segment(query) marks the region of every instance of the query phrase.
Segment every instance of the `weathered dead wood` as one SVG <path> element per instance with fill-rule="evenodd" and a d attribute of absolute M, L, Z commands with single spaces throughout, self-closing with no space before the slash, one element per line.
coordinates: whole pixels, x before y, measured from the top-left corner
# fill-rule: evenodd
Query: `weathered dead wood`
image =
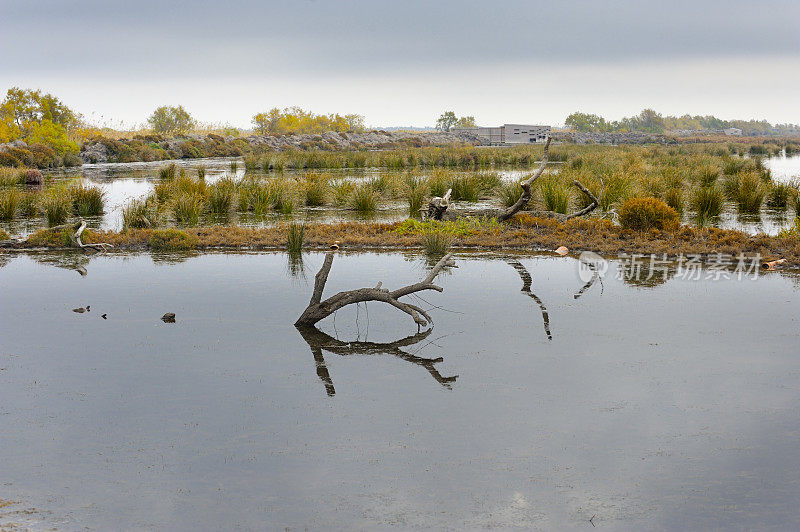
<path fill-rule="evenodd" d="M 94 243 L 84 244 L 81 240 L 81 236 L 83 232 L 87 226 L 85 221 L 80 217 L 78 224 L 78 228 L 72 238 L 73 243 L 79 247 L 85 250 L 90 249 L 97 251 L 104 251 L 108 248 L 113 247 L 113 245 L 109 243 Z"/>
<path fill-rule="evenodd" d="M 526 267 L 517 260 L 508 260 L 507 263 L 513 267 L 518 273 L 523 282 L 523 286 L 521 291 L 533 299 L 539 305 L 542 316 L 544 329 L 549 341 L 552 340 L 552 335 L 550 330 L 549 315 L 547 310 L 543 302 L 536 294 L 531 291 L 532 281 L 532 277 Z"/>
<path fill-rule="evenodd" d="M 429 201 L 427 214 L 429 219 L 442 220 L 450 220 L 465 217 L 495 218 L 500 222 L 505 222 L 527 207 L 532 197 L 532 186 L 536 180 L 540 178 L 544 171 L 549 160 L 549 148 L 552 139 L 548 136 L 540 163 L 536 171 L 526 179 L 520 182 L 522 193 L 515 203 L 506 209 L 487 209 L 476 211 L 466 211 L 462 213 L 456 213 L 448 209 L 451 204 L 449 200 L 450 190 L 445 198 L 434 197 Z M 552 218 L 564 221 L 589 214 L 599 206 L 599 201 L 590 190 L 575 179 L 572 184 L 588 197 L 591 202 L 586 207 L 574 213 L 564 214 L 551 211 L 533 211 L 532 216 Z"/>
<path fill-rule="evenodd" d="M 435 365 L 443 361 L 441 357 L 433 359 L 416 356 L 403 350 L 403 348 L 414 345 L 426 339 L 431 333 L 433 329 L 428 329 L 402 339 L 392 342 L 345 342 L 336 339 L 314 327 L 298 327 L 298 330 L 303 338 L 308 344 L 315 359 L 316 371 L 326 388 L 326 393 L 330 396 L 335 395 L 335 388 L 331 377 L 326 365 L 323 353 L 325 351 L 342 356 L 355 355 L 372 355 L 389 354 L 425 368 L 437 382 L 448 388 L 456 381 L 459 375 L 445 377 L 440 374 Z"/>
<path fill-rule="evenodd" d="M 70 239 L 74 245 L 84 250 L 103 251 L 114 246 L 109 243 L 82 243 L 81 236 L 87 227 L 85 220 L 79 218 L 77 222 L 54 226 L 44 230 L 52 233 L 64 231 L 65 229 L 71 231 Z M 0 247 L 17 247 L 26 243 L 27 239 L 23 240 L 6 240 L 0 241 Z"/>
<path fill-rule="evenodd" d="M 295 327 L 312 326 L 339 309 L 347 305 L 370 301 L 377 301 L 389 304 L 410 315 L 419 327 L 426 326 L 434 321 L 426 311 L 415 305 L 398 300 L 402 297 L 417 292 L 427 290 L 444 291 L 432 282 L 445 267 L 455 267 L 455 263 L 451 258 L 452 254 L 447 254 L 433 267 L 423 281 L 391 291 L 382 287 L 382 282 L 373 288 L 362 288 L 338 293 L 322 301 L 322 297 L 326 282 L 332 266 L 334 256 L 333 252 L 327 252 L 321 268 L 315 277 L 315 283 L 311 298 L 308 306 L 296 322 Z"/>

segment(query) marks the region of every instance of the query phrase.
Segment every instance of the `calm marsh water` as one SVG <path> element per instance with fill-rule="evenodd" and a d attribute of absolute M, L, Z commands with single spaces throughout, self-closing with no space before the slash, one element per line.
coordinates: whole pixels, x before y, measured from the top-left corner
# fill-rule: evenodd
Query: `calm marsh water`
<path fill-rule="evenodd" d="M 321 254 L 306 254 L 302 267 L 282 254 L 211 254 L 195 256 L 0 256 L 0 499 L 18 502 L 4 509 L 0 522 L 66 530 L 167 529 L 171 530 L 440 528 L 604 529 L 792 529 L 800 525 L 796 507 L 800 491 L 800 359 L 800 285 L 796 277 L 773 273 L 754 280 L 672 280 L 643 288 L 614 278 L 615 262 L 604 279 L 575 297 L 583 285 L 574 259 L 548 256 L 457 258 L 459 267 L 438 279 L 445 292 L 422 294 L 437 324 L 401 346 L 369 347 L 359 342 L 387 343 L 415 335 L 417 329 L 406 315 L 377 304 L 344 310 L 319 325 L 328 339 L 302 334 L 291 325 L 308 301 Z M 418 280 L 425 272 L 425 260 L 402 254 L 337 255 L 325 294 L 382 282 L 391 288 Z M 520 290 L 527 270 L 535 298 Z M 176 312 L 174 325 L 159 321 L 164 312 Z M 79 314 L 71 309 L 88 305 L 91 311 Z M 547 332 L 539 303 L 547 309 Z"/>

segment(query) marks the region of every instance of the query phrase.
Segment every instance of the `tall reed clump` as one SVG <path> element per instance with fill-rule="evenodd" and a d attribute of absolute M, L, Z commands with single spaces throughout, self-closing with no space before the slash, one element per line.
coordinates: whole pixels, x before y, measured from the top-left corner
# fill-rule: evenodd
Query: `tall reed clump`
<path fill-rule="evenodd" d="M 1 190 L 0 193 L 0 220 L 11 220 L 14 216 L 20 201 L 21 194 L 17 189 Z"/>
<path fill-rule="evenodd" d="M 437 258 L 442 256 L 448 252 L 452 246 L 454 239 L 452 235 L 442 231 L 430 230 L 423 233 L 421 240 L 421 243 L 426 254 L 432 258 L 436 257 Z"/>
<path fill-rule="evenodd" d="M 20 194 L 19 211 L 22 216 L 26 218 L 35 218 L 39 213 L 39 208 L 38 204 L 39 200 L 37 192 L 32 191 L 26 191 Z"/>
<path fill-rule="evenodd" d="M 205 165 L 199 165 L 197 168 L 198 179 L 202 180 L 205 179 L 207 168 Z"/>
<path fill-rule="evenodd" d="M 152 195 L 151 197 L 132 200 L 122 208 L 123 226 L 123 230 L 132 229 L 153 228 L 157 226 L 157 210 L 153 204 Z"/>
<path fill-rule="evenodd" d="M 5 186 L 24 185 L 26 180 L 25 175 L 25 169 L 6 167 L 0 167 L 0 186 Z"/>
<path fill-rule="evenodd" d="M 208 187 L 207 192 L 209 209 L 211 213 L 218 214 L 225 214 L 229 213 L 233 204 L 236 192 L 236 183 L 231 177 L 225 177 Z"/>
<path fill-rule="evenodd" d="M 447 190 L 452 188 L 452 176 L 447 171 L 439 169 L 435 169 L 433 173 L 428 180 L 428 186 L 432 197 L 442 197 L 446 194 Z"/>
<path fill-rule="evenodd" d="M 694 188 L 692 192 L 692 196 L 690 201 L 692 209 L 701 220 L 717 216 L 721 213 L 724 203 L 724 194 L 719 185 L 714 185 L 707 187 L 699 186 Z"/>
<path fill-rule="evenodd" d="M 427 186 L 426 182 L 423 178 L 410 176 L 406 180 L 406 194 L 409 210 L 409 215 L 413 217 L 421 215 L 421 211 L 427 195 Z"/>
<path fill-rule="evenodd" d="M 789 183 L 772 183 L 766 198 L 766 205 L 773 209 L 785 211 L 796 194 L 796 189 Z"/>
<path fill-rule="evenodd" d="M 70 188 L 69 191 L 74 212 L 80 216 L 97 216 L 103 213 L 104 205 L 105 191 L 98 187 L 88 186 L 81 183 Z"/>
<path fill-rule="evenodd" d="M 458 201 L 477 202 L 480 198 L 481 189 L 478 181 L 474 175 L 462 175 L 456 177 L 452 182 L 452 199 Z"/>
<path fill-rule="evenodd" d="M 63 187 L 53 187 L 43 194 L 40 200 L 40 206 L 45 215 L 49 227 L 64 224 L 67 220 L 72 210 L 72 200 L 69 191 Z"/>
<path fill-rule="evenodd" d="M 175 163 L 172 163 L 165 167 L 162 167 L 159 171 L 159 175 L 160 179 L 165 180 L 171 180 L 175 178 L 177 173 L 177 167 Z"/>
<path fill-rule="evenodd" d="M 338 206 L 343 206 L 348 205 L 353 194 L 356 188 L 356 184 L 349 180 L 341 179 L 331 183 L 330 188 L 333 198 L 334 203 Z"/>
<path fill-rule="evenodd" d="M 272 201 L 272 207 L 283 214 L 291 214 L 294 210 L 296 198 L 296 192 L 293 186 L 293 183 L 288 180 L 277 180 L 270 183 L 270 189 Z"/>
<path fill-rule="evenodd" d="M 307 206 L 312 206 L 312 207 L 325 205 L 327 201 L 329 192 L 329 180 L 327 175 L 309 175 L 302 181 L 300 189 L 303 203 Z"/>
<path fill-rule="evenodd" d="M 292 222 L 287 225 L 287 252 L 296 254 L 301 252 L 304 240 L 306 229 L 305 223 L 300 223 Z"/>
<path fill-rule="evenodd" d="M 725 185 L 725 190 L 728 197 L 736 203 L 740 213 L 758 213 L 766 195 L 766 188 L 758 173 L 754 171 L 748 171 L 746 172 L 741 172 L 732 176 L 726 176 Z"/>
<path fill-rule="evenodd" d="M 182 192 L 171 199 L 171 209 L 176 222 L 181 224 L 190 225 L 197 225 L 199 221 L 200 216 L 205 209 L 204 197 L 195 193 Z"/>
<path fill-rule="evenodd" d="M 555 177 L 549 177 L 540 182 L 540 191 L 544 208 L 547 210 L 563 214 L 566 214 L 569 207 L 569 188 L 563 183 Z"/>
<path fill-rule="evenodd" d="M 678 212 L 683 212 L 683 189 L 676 187 L 672 187 L 667 189 L 664 193 L 663 198 L 666 204 Z"/>
<path fill-rule="evenodd" d="M 369 183 L 358 185 L 355 190 L 354 190 L 350 199 L 350 208 L 362 214 L 369 214 L 373 213 L 377 210 L 378 198 L 378 194 Z"/>
<path fill-rule="evenodd" d="M 498 195 L 502 205 L 505 207 L 509 207 L 515 204 L 517 200 L 521 197 L 523 191 L 518 181 L 512 181 L 501 184 L 498 190 Z"/>

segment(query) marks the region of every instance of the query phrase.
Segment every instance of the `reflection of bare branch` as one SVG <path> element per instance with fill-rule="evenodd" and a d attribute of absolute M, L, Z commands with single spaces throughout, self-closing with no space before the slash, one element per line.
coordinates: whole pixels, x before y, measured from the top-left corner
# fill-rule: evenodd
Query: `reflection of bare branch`
<path fill-rule="evenodd" d="M 532 278 L 526 267 L 516 260 L 507 260 L 508 264 L 512 266 L 519 274 L 523 282 L 523 286 L 521 290 L 536 301 L 540 308 L 542 315 L 545 332 L 549 340 L 552 340 L 549 324 L 549 314 L 541 299 L 536 294 L 531 291 Z"/>
<path fill-rule="evenodd" d="M 590 280 L 582 287 L 573 296 L 576 300 L 582 296 L 588 289 L 590 289 L 599 278 L 599 273 L 596 267 L 592 264 L 587 262 L 583 262 L 584 266 L 585 265 L 593 271 L 593 274 Z"/>
<path fill-rule="evenodd" d="M 425 368 L 437 382 L 448 388 L 456 381 L 458 375 L 447 377 L 442 376 L 436 368 L 435 364 L 442 362 L 443 358 L 439 357 L 434 359 L 419 357 L 405 351 L 401 348 L 417 344 L 429 336 L 433 329 L 426 330 L 393 342 L 344 342 L 336 339 L 314 327 L 298 327 L 298 331 L 310 347 L 316 363 L 317 374 L 325 385 L 327 394 L 331 396 L 335 394 L 335 389 L 324 359 L 323 350 L 342 356 L 353 355 L 366 355 L 389 354 Z"/>

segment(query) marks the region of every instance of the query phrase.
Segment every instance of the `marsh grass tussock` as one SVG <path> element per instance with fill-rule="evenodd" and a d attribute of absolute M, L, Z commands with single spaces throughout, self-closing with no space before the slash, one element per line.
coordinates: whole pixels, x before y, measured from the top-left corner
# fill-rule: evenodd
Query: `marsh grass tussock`
<path fill-rule="evenodd" d="M 123 224 L 123 230 L 136 229 L 153 228 L 157 226 L 158 215 L 151 199 L 146 198 L 132 200 L 125 205 L 122 210 Z"/>
<path fill-rule="evenodd" d="M 20 201 L 21 193 L 17 190 L 12 188 L 7 190 L 0 190 L 0 220 L 10 220 L 14 218 Z"/>
<path fill-rule="evenodd" d="M 210 213 L 219 214 L 225 214 L 230 212 L 234 204 L 234 200 L 236 196 L 236 184 L 230 177 L 224 177 L 208 187 L 207 188 L 208 205 Z"/>
<path fill-rule="evenodd" d="M 418 177 L 408 176 L 405 181 L 407 202 L 408 202 L 409 215 L 413 217 L 420 216 L 427 196 L 427 183 L 425 179 Z"/>
<path fill-rule="evenodd" d="M 437 258 L 442 256 L 450 250 L 453 244 L 454 238 L 452 235 L 441 231 L 431 230 L 422 234 L 421 240 L 421 244 L 426 255 L 432 258 Z"/>
<path fill-rule="evenodd" d="M 567 185 L 563 183 L 555 176 L 550 176 L 540 180 L 539 189 L 544 209 L 562 214 L 566 214 L 569 207 L 570 191 Z"/>
<path fill-rule="evenodd" d="M 325 205 L 328 201 L 330 185 L 329 184 L 329 176 L 321 174 L 315 175 L 307 175 L 300 185 L 300 192 L 302 197 L 303 203 L 307 206 L 315 207 Z"/>
<path fill-rule="evenodd" d="M 40 198 L 40 207 L 45 216 L 49 227 L 64 224 L 70 216 L 72 209 L 72 199 L 69 191 L 64 187 L 53 187 L 42 194 Z"/>
<path fill-rule="evenodd" d="M 197 225 L 201 215 L 205 211 L 204 198 L 198 194 L 182 192 L 171 199 L 171 211 L 177 223 L 187 225 Z"/>
<path fill-rule="evenodd" d="M 104 212 L 104 206 L 105 192 L 102 188 L 93 186 L 88 186 L 82 183 L 70 187 L 69 192 L 71 199 L 74 212 L 80 216 L 98 216 Z"/>
<path fill-rule="evenodd" d="M 723 191 L 718 184 L 708 187 L 698 186 L 693 189 L 690 201 L 691 207 L 697 216 L 702 220 L 718 216 L 722 212 L 725 197 Z"/>
<path fill-rule="evenodd" d="M 306 224 L 304 223 L 291 222 L 287 224 L 287 252 L 296 254 L 301 252 L 302 250 L 304 240 L 306 231 Z"/>
<path fill-rule="evenodd" d="M 369 183 L 358 185 L 353 192 L 350 198 L 350 208 L 362 214 L 373 214 L 377 209 L 379 195 Z"/>
<path fill-rule="evenodd" d="M 523 192 L 523 191 L 518 181 L 509 181 L 511 182 L 504 183 L 498 187 L 497 192 L 500 202 L 505 207 L 510 207 L 519 199 Z"/>
<path fill-rule="evenodd" d="M 771 183 L 769 187 L 769 191 L 766 197 L 766 205 L 771 208 L 778 210 L 786 210 L 792 201 L 797 192 L 797 191 L 790 183 Z"/>
<path fill-rule="evenodd" d="M 177 165 L 174 163 L 173 163 L 161 168 L 159 171 L 159 175 L 160 179 L 165 180 L 171 180 L 175 178 L 177 174 Z"/>

